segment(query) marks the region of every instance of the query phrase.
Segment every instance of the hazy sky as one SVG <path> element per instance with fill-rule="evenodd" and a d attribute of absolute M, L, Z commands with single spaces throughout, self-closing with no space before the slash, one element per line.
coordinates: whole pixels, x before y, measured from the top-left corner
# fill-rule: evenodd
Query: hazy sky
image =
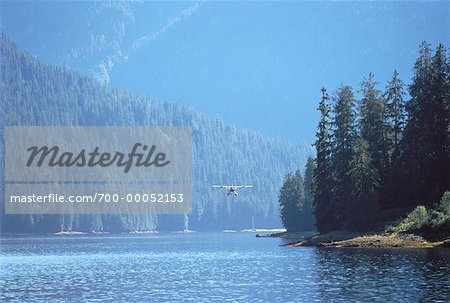
<path fill-rule="evenodd" d="M 342 83 L 351 85 L 357 89 L 364 77 L 372 71 L 383 89 L 393 70 L 397 69 L 405 82 L 409 82 L 412 75 L 411 71 L 421 41 L 426 40 L 435 47 L 440 41 L 450 48 L 450 2 L 292 2 L 269 2 L 145 2 L 141 3 L 117 2 L 112 4 L 84 2 L 1 3 L 1 28 L 21 47 L 49 62 L 64 62 L 74 68 L 96 75 L 113 86 L 125 87 L 140 95 L 149 95 L 161 100 L 179 102 L 209 115 L 224 117 L 224 122 L 260 132 L 267 136 L 285 139 L 294 143 L 313 142 L 318 116 L 316 109 L 320 98 L 320 88 L 325 85 L 331 92 Z"/>

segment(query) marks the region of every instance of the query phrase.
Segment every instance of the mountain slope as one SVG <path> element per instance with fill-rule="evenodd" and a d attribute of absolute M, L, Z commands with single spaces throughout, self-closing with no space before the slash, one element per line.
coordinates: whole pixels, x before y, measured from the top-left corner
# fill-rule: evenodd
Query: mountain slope
<path fill-rule="evenodd" d="M 272 227 L 279 226 L 277 195 L 284 175 L 288 172 L 303 166 L 310 151 L 309 147 L 302 148 L 277 140 L 267 139 L 258 134 L 226 125 L 219 119 L 207 117 L 192 110 L 176 104 L 156 101 L 149 98 L 133 96 L 127 91 L 104 86 L 92 78 L 78 74 L 64 67 L 45 64 L 23 52 L 2 33 L 0 37 L 1 57 L 0 62 L 1 78 L 0 78 L 2 118 L 0 130 L 3 136 L 4 125 L 190 125 L 193 130 L 193 213 L 187 218 L 176 216 L 46 216 L 42 217 L 30 216 L 7 216 L 1 219 L 3 231 L 37 231 L 80 230 L 117 231 L 159 229 L 180 229 L 184 228 L 199 229 L 250 228 L 253 217 L 257 226 Z M 235 199 L 227 196 L 221 191 L 211 190 L 211 183 L 242 183 L 254 183 L 254 188 Z M 2 142 L 1 151 L 4 156 L 4 147 Z M 0 167 L 4 173 L 3 160 Z M 2 198 L 5 189 L 2 185 Z"/>

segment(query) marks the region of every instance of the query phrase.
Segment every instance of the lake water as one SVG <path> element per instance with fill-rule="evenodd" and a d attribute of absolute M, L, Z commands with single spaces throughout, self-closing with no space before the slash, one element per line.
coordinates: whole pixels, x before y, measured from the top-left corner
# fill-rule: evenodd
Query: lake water
<path fill-rule="evenodd" d="M 320 301 L 329 302 L 368 301 L 391 302 L 435 301 L 450 302 L 450 250 L 438 249 L 353 249 L 295 248 L 279 246 L 284 240 L 271 238 L 257 238 L 251 233 L 197 233 L 193 234 L 162 233 L 145 235 L 54 236 L 36 237 L 6 237 L 0 239 L 0 302 L 223 302 L 227 301 L 250 302 L 309 302 Z"/>

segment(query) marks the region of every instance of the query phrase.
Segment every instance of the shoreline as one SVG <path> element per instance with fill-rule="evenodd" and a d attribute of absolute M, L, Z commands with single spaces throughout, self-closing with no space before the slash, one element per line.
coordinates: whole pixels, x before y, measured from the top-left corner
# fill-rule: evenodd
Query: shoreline
<path fill-rule="evenodd" d="M 450 248 L 450 236 L 447 235 L 438 239 L 428 240 L 419 235 L 408 233 L 363 233 L 340 231 L 334 231 L 329 233 L 319 234 L 304 238 L 300 238 L 301 233 L 282 233 L 267 235 L 263 237 L 277 237 L 287 239 L 295 239 L 295 241 L 285 244 L 282 246 L 295 247 L 324 247 L 347 248 L 439 248 Z"/>
<path fill-rule="evenodd" d="M 210 232 L 217 233 L 257 233 L 261 232 L 263 237 L 267 235 L 282 233 L 286 233 L 286 229 L 278 228 L 256 228 L 254 229 L 236 229 L 214 230 L 192 230 L 188 229 L 180 230 L 143 230 L 123 231 L 119 232 L 99 231 L 75 231 L 77 230 L 69 231 L 47 232 L 20 232 L 16 233 L 10 232 L 0 232 L 0 237 L 5 236 L 23 236 L 44 235 L 67 236 L 78 236 L 101 235 L 131 235 L 148 234 L 171 233 L 181 233 L 185 234 L 206 233 Z M 257 234 L 256 236 L 258 237 L 261 235 Z"/>

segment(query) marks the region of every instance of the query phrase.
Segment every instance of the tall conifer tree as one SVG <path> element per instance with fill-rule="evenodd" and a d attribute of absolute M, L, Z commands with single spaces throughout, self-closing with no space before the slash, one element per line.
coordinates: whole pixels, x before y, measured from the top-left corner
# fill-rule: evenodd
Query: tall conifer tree
<path fill-rule="evenodd" d="M 320 113 L 321 117 L 317 128 L 315 145 L 317 157 L 316 162 L 316 166 L 314 172 L 314 206 L 317 223 L 317 227 L 320 232 L 324 232 L 332 230 L 336 227 L 336 220 L 333 219 L 335 215 L 335 210 L 333 205 L 332 192 L 333 185 L 331 155 L 332 150 L 330 129 L 331 127 L 331 116 L 330 98 L 325 88 L 321 88 L 322 96 L 318 109 Z"/>
<path fill-rule="evenodd" d="M 386 107 L 389 130 L 389 150 L 391 155 L 399 148 L 399 144 L 402 137 L 402 134 L 405 127 L 407 115 L 406 114 L 405 94 L 404 89 L 404 84 L 400 78 L 398 73 L 395 69 L 390 81 L 388 83 L 384 93 L 384 97 L 386 101 Z"/>
<path fill-rule="evenodd" d="M 355 120 L 355 100 L 351 86 L 341 86 L 334 95 L 334 106 L 333 110 L 334 116 L 333 127 L 334 125 L 333 148 L 333 170 L 334 174 L 333 191 L 333 211 L 336 217 L 334 229 L 340 229 L 344 227 L 345 213 L 351 206 L 351 196 L 352 182 L 349 173 L 351 166 L 351 162 L 353 158 L 356 135 Z"/>
<path fill-rule="evenodd" d="M 363 97 L 360 103 L 359 114 L 359 127 L 362 138 L 367 142 L 369 154 L 373 161 L 373 164 L 379 173 L 383 176 L 387 175 L 388 161 L 389 163 L 388 142 L 387 106 L 386 108 L 384 100 L 380 95 L 380 91 L 375 87 L 378 83 L 373 80 L 374 74 L 370 73 L 367 79 L 362 82 L 361 86 L 361 90 Z"/>
<path fill-rule="evenodd" d="M 420 203 L 430 205 L 438 201 L 445 189 L 450 187 L 448 149 L 449 145 L 448 134 L 449 123 L 448 98 L 448 77 L 449 69 L 445 49 L 442 45 L 438 46 L 433 57 L 429 44 L 423 42 L 420 47 L 419 56 L 415 64 L 413 82 L 410 87 L 411 100 L 408 105 L 409 118 L 400 147 L 400 158 L 396 163 L 394 170 L 395 179 L 399 180 L 397 189 L 392 199 L 399 202 L 401 206 L 414 206 Z"/>

